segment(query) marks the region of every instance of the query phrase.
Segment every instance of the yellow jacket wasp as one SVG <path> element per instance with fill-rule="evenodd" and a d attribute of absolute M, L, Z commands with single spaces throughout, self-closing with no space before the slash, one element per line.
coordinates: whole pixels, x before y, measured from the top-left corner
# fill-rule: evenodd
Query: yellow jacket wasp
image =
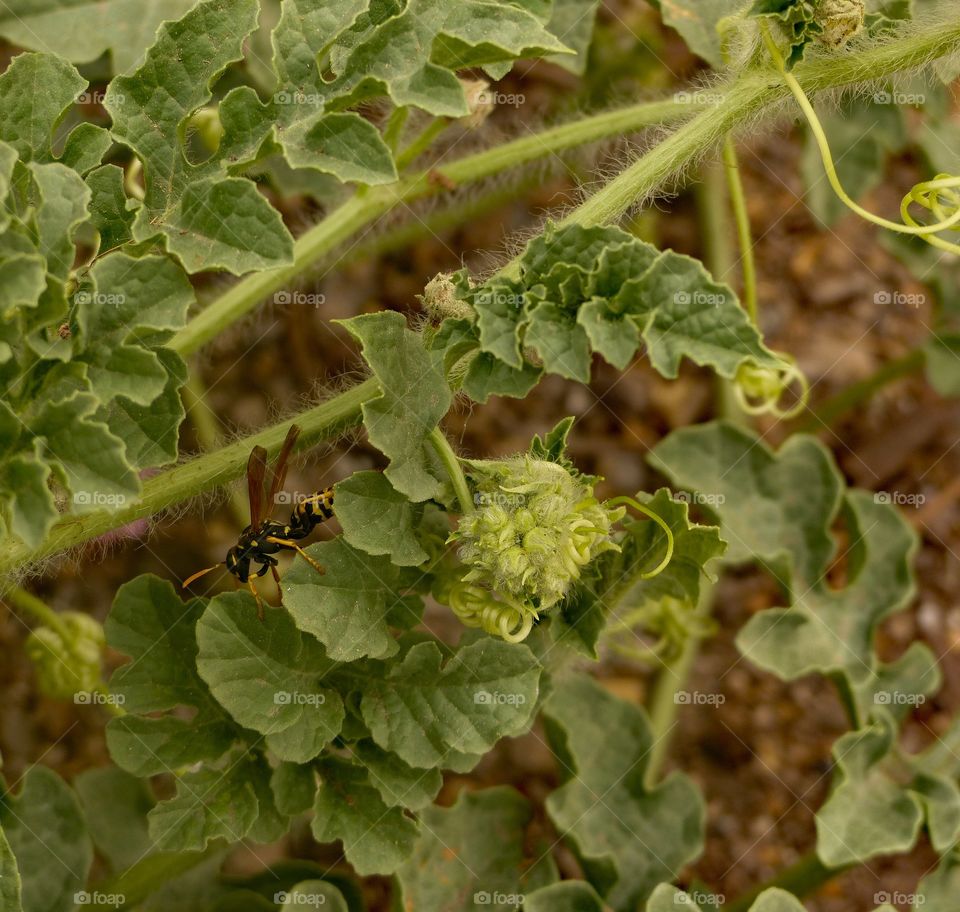
<path fill-rule="evenodd" d="M 259 617 L 263 619 L 263 603 L 252 580 L 271 572 L 279 588 L 280 580 L 276 569 L 278 561 L 274 555 L 283 550 L 296 550 L 318 573 L 325 573 L 324 568 L 309 556 L 297 543 L 310 535 L 316 526 L 333 517 L 333 487 L 314 493 L 298 502 L 285 524 L 269 518 L 269 513 L 285 481 L 289 459 L 301 430 L 299 426 L 293 424 L 288 431 L 265 490 L 267 467 L 267 451 L 259 446 L 254 448 L 248 461 L 247 470 L 250 523 L 242 532 L 236 545 L 229 549 L 224 561 L 193 574 L 182 583 L 184 588 L 222 565 L 242 584 L 246 584 L 256 599 Z M 267 506 L 267 517 L 263 515 L 265 502 Z M 251 565 L 260 565 L 256 570 Z"/>

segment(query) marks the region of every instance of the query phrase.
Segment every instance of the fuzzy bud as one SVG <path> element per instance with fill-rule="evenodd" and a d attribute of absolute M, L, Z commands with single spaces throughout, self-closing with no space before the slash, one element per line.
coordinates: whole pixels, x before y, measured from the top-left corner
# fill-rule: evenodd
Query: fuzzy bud
<path fill-rule="evenodd" d="M 841 48 L 863 28 L 865 17 L 865 5 L 863 0 L 821 0 L 817 8 L 817 20 L 823 29 L 819 39 L 824 45 L 833 48 Z"/>
<path fill-rule="evenodd" d="M 221 140 L 225 132 L 221 122 L 218 110 L 213 107 L 206 107 L 196 111 L 190 119 L 189 126 L 197 132 L 205 147 L 215 153 L 219 148 Z"/>
<path fill-rule="evenodd" d="M 446 318 L 473 320 L 474 316 L 473 308 L 459 297 L 457 286 L 451 276 L 445 273 L 439 273 L 424 286 L 424 293 L 417 296 L 433 323 L 440 323 Z"/>
<path fill-rule="evenodd" d="M 494 106 L 493 96 L 490 92 L 490 84 L 485 79 L 460 79 L 463 88 L 469 113 L 463 117 L 458 122 L 468 129 L 475 129 L 482 125 L 493 110 Z"/>
<path fill-rule="evenodd" d="M 26 640 L 25 647 L 28 656 L 34 664 L 40 690 L 48 696 L 59 699 L 68 699 L 81 692 L 95 691 L 101 680 L 101 655 L 105 642 L 103 628 L 97 620 L 83 613 L 67 611 L 61 613 L 59 617 L 68 635 L 66 640 L 59 631 L 44 625 L 32 631 Z"/>
<path fill-rule="evenodd" d="M 477 509 L 463 517 L 454 538 L 460 542 L 460 557 L 469 569 L 462 581 L 486 589 L 513 605 L 525 605 L 533 613 L 555 606 L 579 577 L 585 565 L 599 554 L 617 547 L 610 539 L 611 527 L 623 514 L 623 509 L 609 509 L 595 499 L 591 482 L 555 462 L 520 456 L 504 460 L 478 461 L 471 463 Z"/>

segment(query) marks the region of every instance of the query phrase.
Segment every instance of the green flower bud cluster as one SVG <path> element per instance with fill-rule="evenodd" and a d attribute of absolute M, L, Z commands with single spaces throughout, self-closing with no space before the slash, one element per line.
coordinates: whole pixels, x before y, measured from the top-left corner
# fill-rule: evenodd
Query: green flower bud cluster
<path fill-rule="evenodd" d="M 611 539 L 611 526 L 625 514 L 623 508 L 610 508 L 599 502 L 593 494 L 593 480 L 575 473 L 566 465 L 525 455 L 509 459 L 471 462 L 476 509 L 463 517 L 453 538 L 460 542 L 459 556 L 469 569 L 462 582 L 494 593 L 514 610 L 535 616 L 560 601 L 590 561 L 600 554 L 618 547 Z"/>
<path fill-rule="evenodd" d="M 35 668 L 40 689 L 45 695 L 58 699 L 70 699 L 79 693 L 95 691 L 101 682 L 101 656 L 105 643 L 104 631 L 100 623 L 88 615 L 78 612 L 67 611 L 58 614 L 63 631 L 46 626 L 41 626 L 33 630 L 26 640 L 25 649 Z"/>

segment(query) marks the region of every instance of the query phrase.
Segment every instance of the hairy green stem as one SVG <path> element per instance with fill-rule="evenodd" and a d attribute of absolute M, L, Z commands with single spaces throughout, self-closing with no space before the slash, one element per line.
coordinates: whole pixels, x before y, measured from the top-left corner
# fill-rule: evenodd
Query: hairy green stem
<path fill-rule="evenodd" d="M 758 310 L 756 268 L 753 245 L 745 194 L 741 178 L 735 146 L 731 138 L 727 137 L 723 146 L 723 159 L 731 208 L 736 228 L 740 252 L 740 263 L 742 272 L 743 302 L 752 322 L 757 326 Z"/>
<path fill-rule="evenodd" d="M 429 434 L 429 441 L 440 459 L 449 478 L 459 501 L 462 515 L 473 512 L 474 508 L 473 499 L 459 460 L 442 430 L 438 426 Z"/>
<path fill-rule="evenodd" d="M 955 191 L 960 184 L 960 178 L 949 175 L 941 175 L 933 181 L 917 183 L 902 204 L 901 211 L 904 221 L 896 222 L 877 215 L 862 207 L 848 195 L 839 179 L 826 134 L 813 106 L 800 83 L 786 68 L 782 54 L 771 36 L 766 22 L 761 21 L 761 33 L 765 46 L 804 115 L 819 151 L 828 182 L 838 199 L 849 209 L 867 221 L 895 232 L 921 237 L 938 248 L 954 253 L 960 252 L 960 246 L 947 242 L 933 236 L 939 231 L 956 228 L 960 220 L 960 211 L 955 204 L 950 207 L 954 210 L 949 216 L 936 205 L 931 207 L 936 211 L 940 220 L 933 224 L 921 225 L 908 216 L 910 201 L 919 202 L 918 193 L 921 197 L 927 190 L 942 190 L 955 200 Z"/>
<path fill-rule="evenodd" d="M 699 649 L 700 637 L 690 636 L 678 656 L 664 663 L 653 689 L 648 705 L 652 736 L 652 741 L 645 776 L 646 785 L 652 789 L 659 781 L 668 752 L 679 708 L 678 695 L 685 685 Z M 705 619 L 710 615 L 715 587 L 711 584 L 703 584 L 694 617 Z"/>
<path fill-rule="evenodd" d="M 440 182 L 431 180 L 428 170 L 389 185 L 370 188 L 364 193 L 353 196 L 301 236 L 295 243 L 293 263 L 289 266 L 256 273 L 241 280 L 213 301 L 172 338 L 170 345 L 183 356 L 193 353 L 273 294 L 291 284 L 351 237 L 393 209 L 426 197 L 447 192 Z M 610 137 L 634 132 L 652 124 L 677 121 L 689 117 L 699 106 L 673 101 L 659 101 L 640 104 L 592 116 L 499 145 L 487 150 L 442 164 L 435 169 L 453 183 L 462 186 L 564 151 Z"/>
<path fill-rule="evenodd" d="M 401 134 L 409 116 L 410 110 L 409 106 L 401 106 L 393 109 L 383 133 L 383 138 L 386 145 L 390 148 L 391 152 L 396 152 Z"/>
<path fill-rule="evenodd" d="M 194 373 L 189 376 L 181 394 L 187 415 L 193 424 L 198 442 L 203 451 L 211 452 L 217 449 L 222 443 L 219 427 L 219 420 L 206 401 L 206 391 L 198 376 Z M 248 511 L 243 495 L 232 489 L 229 500 L 230 508 L 235 520 L 239 522 L 240 527 L 246 526 Z"/>
<path fill-rule="evenodd" d="M 819 860 L 815 852 L 810 852 L 791 866 L 785 869 L 769 881 L 750 890 L 724 906 L 724 912 L 747 912 L 758 896 L 767 889 L 778 888 L 785 890 L 801 899 L 849 868 L 827 868 Z"/>
<path fill-rule="evenodd" d="M 72 637 L 70 633 L 57 613 L 38 597 L 26 590 L 18 586 L 11 586 L 3 591 L 2 598 L 20 612 L 30 615 L 41 624 L 57 632 L 65 643 L 69 643 Z"/>
<path fill-rule="evenodd" d="M 724 102 L 694 117 L 568 216 L 565 222 L 595 224 L 618 219 L 633 203 L 674 178 L 712 146 L 768 106 L 783 99 L 788 91 L 777 75 L 750 72 L 728 88 Z M 36 550 L 14 540 L 3 541 L 0 550 L 0 574 L 79 544 L 227 482 L 241 474 L 252 444 L 278 448 L 289 422 L 285 422 L 214 453 L 204 455 L 147 481 L 140 501 L 116 513 L 98 512 L 59 521 Z M 382 196 L 401 202 L 430 193 L 430 180 L 425 174 L 351 199 L 297 242 L 294 267 L 252 275 L 229 290 L 175 336 L 172 345 L 183 354 L 193 351 L 329 252 L 335 244 L 376 217 L 370 206 L 385 211 Z M 509 143 L 443 166 L 443 173 L 455 182 L 473 180 L 566 148 L 686 114 L 689 106 L 663 102 L 612 112 Z M 882 78 L 900 70 L 912 69 L 959 48 L 959 23 L 929 28 L 854 55 L 811 61 L 796 68 L 805 89 L 812 92 Z M 304 443 L 326 439 L 359 422 L 361 404 L 377 394 L 377 382 L 369 380 L 295 419 L 310 429 Z M 517 259 L 501 273 L 517 269 Z"/>
<path fill-rule="evenodd" d="M 641 157 L 616 178 L 570 213 L 560 224 L 565 225 L 575 223 L 595 225 L 616 222 L 638 201 L 678 180 L 687 168 L 722 142 L 726 137 L 791 95 L 791 89 L 776 70 L 749 70 L 733 81 L 717 86 L 716 93 L 723 95 L 723 101 L 699 114 Z M 797 66 L 792 75 L 808 93 L 881 79 L 896 72 L 913 69 L 958 49 L 960 42 L 960 23 L 948 25 L 938 24 L 853 54 L 832 56 L 808 61 Z M 518 256 L 501 270 L 500 275 L 514 277 L 520 272 Z"/>
<path fill-rule="evenodd" d="M 397 170 L 401 172 L 407 169 L 420 155 L 424 153 L 449 125 L 450 121 L 445 118 L 439 117 L 433 119 L 423 130 L 400 154 L 396 160 Z"/>
<path fill-rule="evenodd" d="M 729 215 L 727 194 L 728 184 L 721 169 L 713 163 L 703 166 L 701 180 L 697 187 L 697 206 L 705 263 L 709 271 L 717 281 L 724 281 L 732 267 L 734 256 Z M 750 420 L 738 403 L 732 381 L 718 375 L 714 381 L 714 394 L 715 408 L 718 415 L 745 428 L 750 428 Z"/>
<path fill-rule="evenodd" d="M 922 349 L 918 348 L 897 359 L 887 362 L 871 375 L 862 380 L 852 384 L 826 400 L 800 420 L 794 429 L 798 432 L 813 432 L 830 425 L 847 412 L 870 399 L 880 389 L 886 385 L 920 370 L 925 365 L 925 355 Z"/>
<path fill-rule="evenodd" d="M 433 236 L 465 224 L 472 220 L 499 209 L 517 198 L 518 194 L 534 186 L 540 180 L 528 179 L 474 198 L 459 198 L 447 206 L 439 206 L 420 218 L 407 220 L 362 243 L 352 246 L 337 259 L 337 266 L 341 267 L 346 264 L 404 249 L 424 237 Z M 332 258 L 327 258 L 325 262 L 330 263 Z"/>
<path fill-rule="evenodd" d="M 332 438 L 361 422 L 361 405 L 380 394 L 379 382 L 370 378 L 328 401 L 214 452 L 199 456 L 145 481 L 141 497 L 135 502 L 116 512 L 99 511 L 68 518 L 57 523 L 40 546 L 34 550 L 20 542 L 8 540 L 0 551 L 0 576 L 29 561 L 34 561 L 76 546 L 142 518 L 151 516 L 192 497 L 232 481 L 243 473 L 252 447 L 258 445 L 265 447 L 271 454 L 278 451 L 291 424 L 296 423 L 302 428 L 298 449 L 302 449 L 324 439 Z"/>

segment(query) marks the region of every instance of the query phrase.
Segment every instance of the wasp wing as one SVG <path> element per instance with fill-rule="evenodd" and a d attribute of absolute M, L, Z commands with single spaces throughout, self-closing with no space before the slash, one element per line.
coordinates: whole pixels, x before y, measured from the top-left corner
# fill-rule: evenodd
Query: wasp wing
<path fill-rule="evenodd" d="M 250 526 L 256 528 L 261 524 L 263 517 L 263 503 L 264 483 L 267 466 L 267 452 L 262 446 L 255 446 L 251 453 L 247 465 L 247 472 L 248 494 L 250 510 Z"/>
<path fill-rule="evenodd" d="M 277 494 L 283 487 L 286 478 L 289 460 L 301 431 L 300 427 L 294 424 L 290 426 L 274 467 L 267 496 L 267 501 L 270 509 L 272 509 Z"/>

